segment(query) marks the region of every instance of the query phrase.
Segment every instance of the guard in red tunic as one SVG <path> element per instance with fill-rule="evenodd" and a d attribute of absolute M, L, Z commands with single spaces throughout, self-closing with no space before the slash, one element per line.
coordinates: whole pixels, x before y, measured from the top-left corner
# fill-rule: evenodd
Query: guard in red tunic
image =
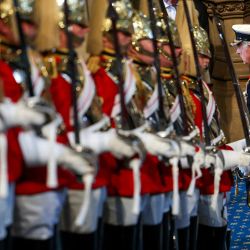
<path fill-rule="evenodd" d="M 147 162 L 152 162 L 149 164 L 144 164 L 141 169 L 141 172 L 147 176 L 150 182 L 145 184 L 147 189 L 148 189 L 149 195 L 146 205 L 142 212 L 143 232 L 143 245 L 144 249 L 161 249 L 161 230 L 166 199 L 165 194 L 166 186 L 171 186 L 171 183 L 164 183 L 162 173 L 162 167 L 167 168 L 164 163 L 159 160 L 158 157 L 163 156 L 167 158 L 171 157 L 171 150 L 169 150 L 172 146 L 170 141 L 168 142 L 158 136 L 156 133 L 166 129 L 169 125 L 167 121 L 163 122 L 159 116 L 158 108 L 159 106 L 156 78 L 155 71 L 153 67 L 154 59 L 152 41 L 152 34 L 148 17 L 140 13 L 136 13 L 133 18 L 134 28 L 134 33 L 132 37 L 132 47 L 130 48 L 129 55 L 133 62 L 137 78 L 137 90 L 134 97 L 134 105 L 136 108 L 142 115 L 142 124 L 148 124 L 146 129 L 136 132 L 143 142 L 148 152 Z"/>
<path fill-rule="evenodd" d="M 174 75 L 173 62 L 169 43 L 169 39 L 166 33 L 166 28 L 160 28 L 158 34 L 158 38 L 160 45 L 161 73 L 161 77 L 163 88 L 168 100 L 166 104 L 169 108 L 169 115 L 174 128 L 174 131 L 176 135 L 187 143 L 193 146 L 194 153 L 189 154 L 189 160 L 185 157 L 180 158 L 179 179 L 180 211 L 175 220 L 175 227 L 177 228 L 178 244 L 181 249 L 189 244 L 189 248 L 192 249 L 196 243 L 196 238 L 195 236 L 197 232 L 197 212 L 199 193 L 198 189 L 192 186 L 193 181 L 195 184 L 195 178 L 192 174 L 191 167 L 197 163 L 193 162 L 198 162 L 200 149 L 198 145 L 199 143 L 199 133 L 195 125 L 193 111 L 194 105 L 187 86 L 180 79 L 186 116 L 187 120 L 183 123 L 180 119 L 181 112 L 185 112 L 180 108 L 180 98 Z M 179 60 L 182 51 L 180 38 L 178 30 L 174 21 L 170 18 L 169 23 L 175 50 L 177 62 Z M 166 181 L 166 183 L 173 179 L 171 168 L 167 168 L 163 168 Z M 168 192 L 173 190 L 173 181 L 166 187 L 171 188 L 167 190 Z M 168 246 L 169 242 L 166 236 L 165 241 L 165 245 Z M 162 26 L 165 27 L 165 23 L 163 19 L 160 19 L 163 24 Z M 184 147 L 181 147 L 181 151 L 186 151 Z M 187 127 L 183 127 L 184 123 Z M 196 155 L 195 151 L 199 152 Z"/>
<path fill-rule="evenodd" d="M 226 192 L 230 191 L 233 183 L 232 180 L 231 170 L 219 172 L 219 164 L 215 162 L 215 167 L 214 174 L 211 173 L 209 169 L 202 169 L 202 176 L 198 181 L 201 185 L 199 186 L 201 195 L 200 195 L 198 215 L 199 215 L 199 226 L 197 247 L 200 248 L 206 246 L 206 242 L 213 242 L 215 248 L 222 249 L 225 242 L 226 229 L 227 225 L 226 208 Z M 207 112 L 207 116 L 209 127 L 209 133 L 211 140 L 211 145 L 218 149 L 229 150 L 229 147 L 225 145 L 225 136 L 220 126 L 218 109 L 212 93 L 207 84 L 203 81 L 203 87 L 205 96 L 205 100 L 201 100 L 199 92 L 197 88 L 197 83 L 196 79 L 189 76 L 182 76 L 190 91 L 193 101 L 195 104 L 195 121 L 202 135 L 203 131 L 202 126 L 202 120 L 201 101 L 205 101 Z M 206 33 L 200 26 L 194 26 L 194 33 L 197 51 L 199 54 L 199 64 L 202 70 L 207 70 L 211 54 L 210 54 L 208 38 Z M 219 177 L 220 181 L 216 181 Z M 214 204 L 215 201 L 216 207 Z"/>
<path fill-rule="evenodd" d="M 133 59 L 134 66 L 139 76 L 137 81 L 138 89 L 138 93 L 140 100 L 144 117 L 151 126 L 151 130 L 145 131 L 138 134 L 144 143 L 145 147 L 152 156 L 159 158 L 155 162 L 156 165 L 151 164 L 149 168 L 150 173 L 154 173 L 153 182 L 158 189 L 155 190 L 149 187 L 150 196 L 146 207 L 142 215 L 144 225 L 143 230 L 143 241 L 145 249 L 152 249 L 154 246 L 157 250 L 161 248 L 161 232 L 162 224 L 169 216 L 170 209 L 172 202 L 172 197 L 173 183 L 181 188 L 181 183 L 178 179 L 173 181 L 172 171 L 172 167 L 166 160 L 167 159 L 171 161 L 172 157 L 176 156 L 179 147 L 175 141 L 175 131 L 169 113 L 171 108 L 169 94 L 163 96 L 164 110 L 167 120 L 165 120 L 159 115 L 158 108 L 159 101 L 155 70 L 153 66 L 154 56 L 152 42 L 152 34 L 147 16 L 138 13 L 134 18 L 135 30 L 133 37 L 132 47 L 130 51 L 131 58 Z M 160 31 L 165 32 L 162 20 L 159 18 L 157 21 L 157 37 L 162 52 L 162 45 L 167 39 Z M 164 230 L 163 233 L 164 246 L 168 245 L 168 232 Z M 185 156 L 185 149 L 181 147 L 181 151 Z M 158 137 L 162 132 L 163 138 Z M 165 162 L 160 159 L 164 156 Z M 147 169 L 142 168 L 146 174 Z M 163 60 L 160 61 L 164 65 Z M 177 197 L 175 192 L 174 197 Z M 165 223 L 165 229 L 167 227 Z"/>
<path fill-rule="evenodd" d="M 150 47 L 143 50 L 151 49 L 151 35 L 148 39 L 148 26 L 144 27 L 146 18 L 140 15 L 134 15 L 133 20 L 135 31 L 133 45 L 134 47 L 129 54 L 134 61 L 134 66 L 138 71 L 130 73 L 131 77 L 131 81 L 127 82 L 125 77 L 125 97 L 127 108 L 136 128 L 133 133 L 142 140 L 146 149 L 151 155 L 148 154 L 144 164 L 141 166 L 141 201 L 145 200 L 147 193 L 151 194 L 147 200 L 146 206 L 143 210 L 143 218 L 145 226 L 144 233 L 151 232 L 150 236 L 154 235 L 151 240 L 151 245 L 146 235 L 145 240 L 145 248 L 152 246 L 154 242 L 157 247 L 159 242 L 157 239 L 160 235 L 159 231 L 163 216 L 165 197 L 158 167 L 159 164 L 158 155 L 171 156 L 176 153 L 172 146 L 158 136 L 151 132 L 159 130 L 158 125 L 159 120 L 149 119 L 153 114 L 157 112 L 157 101 L 156 86 L 152 80 L 150 74 L 150 70 L 153 60 L 152 56 L 146 57 L 142 51 L 136 51 L 135 48 L 138 44 Z M 100 94 L 104 99 L 103 111 L 113 118 L 116 125 L 120 126 L 119 121 L 119 114 L 116 109 L 115 97 L 117 93 L 117 62 L 115 57 L 114 46 L 112 42 L 112 29 L 107 25 L 105 31 L 103 39 L 104 48 L 100 58 L 102 67 L 93 75 Z M 132 203 L 132 199 L 126 198 L 124 196 L 132 196 L 133 190 L 127 185 L 126 191 L 122 184 L 117 183 L 113 188 L 120 196 L 108 198 L 108 209 L 112 210 L 111 203 L 115 199 L 122 202 L 124 208 L 123 217 L 119 217 L 115 220 L 111 215 L 115 216 L 114 212 L 121 213 L 118 209 L 109 214 L 105 219 L 110 224 L 127 225 L 124 223 L 129 223 L 134 226 L 137 223 L 138 217 L 132 217 L 133 213 L 133 207 L 129 206 L 129 202 Z M 123 42 L 122 51 L 127 51 L 124 46 L 129 39 L 120 31 L 127 31 L 126 27 L 122 26 L 122 22 L 118 22 L 119 27 L 118 32 L 120 43 Z M 122 169 L 115 175 L 123 176 L 126 172 L 127 183 L 129 183 L 132 178 L 131 170 L 127 169 Z M 139 70 L 144 70 L 148 72 L 148 82 L 143 82 L 143 73 Z M 113 229 L 119 234 L 117 225 L 105 225 L 111 232 Z M 152 124 L 150 129 L 145 122 L 147 119 Z M 115 196 L 110 191 L 109 196 Z M 130 66 L 128 61 L 125 66 Z M 110 92 L 105 92 L 107 87 Z M 134 77 L 137 79 L 134 84 Z M 111 24 L 109 20 L 106 24 Z M 131 71 L 127 69 L 127 73 Z M 124 226 L 120 231 L 124 230 Z M 131 87 L 132 83 L 135 86 Z"/>
<path fill-rule="evenodd" d="M 8 248 L 7 236 L 7 231 L 13 222 L 14 195 L 15 189 L 15 183 L 20 177 L 22 173 L 24 165 L 23 158 L 18 139 L 18 135 L 21 130 L 18 126 L 28 126 L 37 124 L 38 125 L 42 124 L 45 120 L 43 115 L 31 110 L 23 102 L 17 103 L 17 101 L 23 96 L 23 90 L 22 86 L 17 79 L 20 79 L 18 72 L 18 64 L 20 67 L 18 40 L 17 34 L 13 32 L 11 24 L 13 20 L 13 6 L 11 1 L 2 1 L 0 4 L 1 15 L 0 22 L 0 71 L 1 93 L 1 102 L 0 106 L 1 120 L 0 124 L 1 136 L 0 151 L 1 149 L 0 178 L 0 250 Z"/>
<path fill-rule="evenodd" d="M 83 183 L 77 179 L 70 183 L 65 205 L 62 213 L 60 225 L 62 244 L 63 249 L 72 249 L 72 246 L 84 245 L 86 249 L 95 249 L 96 245 L 99 241 L 96 237 L 98 233 L 98 223 L 102 216 L 103 211 L 102 207 L 106 196 L 106 185 L 110 180 L 110 176 L 109 172 L 116 166 L 116 160 L 109 152 L 120 156 L 134 154 L 130 147 L 119 138 L 113 129 L 110 129 L 110 123 L 109 118 L 102 113 L 102 101 L 97 92 L 91 75 L 87 68 L 83 60 L 80 56 L 75 58 L 77 67 L 77 106 L 80 128 L 80 143 L 84 148 L 88 148 L 94 151 L 99 157 L 99 168 L 96 176 L 90 184 L 88 179 Z M 43 55 L 48 69 L 51 74 L 51 80 L 50 93 L 57 110 L 61 114 L 63 121 L 65 130 L 72 146 L 75 147 L 72 119 L 72 106 L 73 102 L 71 92 L 72 87 L 70 73 L 67 69 L 68 54 L 67 39 L 64 28 L 65 23 L 63 19 L 59 19 L 60 30 L 57 26 L 59 43 L 55 48 L 43 47 Z M 69 3 L 70 11 L 70 21 L 71 35 L 73 39 L 75 48 L 82 44 L 85 35 L 88 30 L 87 8 L 85 2 L 77 1 Z M 63 5 L 59 5 L 60 11 L 55 12 L 54 15 L 60 17 L 63 12 Z M 82 197 L 89 205 L 84 208 Z"/>
<path fill-rule="evenodd" d="M 13 29 L 10 25 L 14 18 L 14 9 L 12 3 L 4 0 L 1 4 L 1 9 L 6 15 L 2 16 L 6 19 L 0 21 L 2 34 L 4 38 L 1 42 L 1 79 L 3 87 L 2 93 L 5 98 L 1 104 L 2 127 L 6 129 L 10 127 L 21 127 L 29 130 L 19 132 L 20 129 L 10 129 L 7 131 L 8 143 L 8 152 L 10 159 L 8 169 L 11 187 L 8 198 L 2 201 L 7 202 L 9 208 L 5 212 L 5 220 L 1 220 L 1 229 L 12 224 L 13 248 L 17 249 L 21 247 L 26 248 L 39 249 L 52 249 L 52 238 L 54 234 L 54 227 L 58 222 L 65 184 L 69 182 L 73 175 L 72 173 L 61 169 L 58 170 L 59 182 L 58 186 L 52 188 L 46 187 L 46 182 L 47 176 L 45 167 L 47 163 L 53 163 L 55 172 L 57 172 L 56 163 L 51 161 L 56 159 L 58 163 L 73 169 L 79 174 L 84 174 L 83 168 L 88 165 L 87 161 L 70 149 L 62 144 L 58 144 L 54 141 L 49 141 L 36 135 L 35 131 L 31 131 L 33 125 L 46 135 L 43 126 L 55 116 L 52 109 L 43 101 L 37 97 L 27 99 L 25 89 L 25 73 L 20 60 L 19 40 L 15 40 Z M 31 68 L 31 77 L 35 94 L 42 95 L 47 78 L 43 78 L 44 67 L 41 63 L 41 59 L 35 57 L 33 52 L 28 48 L 28 56 L 30 60 Z M 29 2 L 29 5 L 23 0 L 20 5 L 22 26 L 26 38 L 33 38 L 34 34 L 36 30 L 31 18 L 34 2 Z M 14 181 L 16 185 L 16 191 L 14 215 L 14 220 L 12 223 L 13 202 L 12 189 L 14 192 Z M 4 176 L 1 171 L 1 186 L 4 185 Z M 5 164 L 1 164 L 1 169 L 3 172 Z M 93 169 L 88 168 L 87 172 L 93 172 Z M 7 232 L 3 230 L 3 238 Z M 4 150 L 3 143 L 0 150 Z M 35 168 L 28 168 L 31 166 L 35 166 Z M 7 96 L 11 100 L 6 100 Z M 11 162 L 14 160 L 18 162 Z"/>
<path fill-rule="evenodd" d="M 141 208 L 146 197 L 140 197 L 146 192 L 143 188 L 143 180 L 146 177 L 141 173 L 141 179 L 138 175 L 139 160 L 135 159 L 127 160 L 124 158 L 117 158 L 117 163 L 116 168 L 112 170 L 107 188 L 108 194 L 107 202 L 104 211 L 104 249 L 137 249 L 136 244 L 136 237 L 137 225 Z M 113 32 L 110 19 L 105 19 L 106 12 L 103 16 L 103 18 L 95 28 L 104 25 L 104 31 L 101 38 L 101 45 L 102 49 L 93 51 L 93 46 L 91 49 L 92 56 L 89 61 L 89 65 L 93 66 L 93 59 L 100 62 L 93 72 L 93 77 L 95 81 L 97 93 L 103 100 L 102 111 L 111 118 L 112 126 L 118 129 L 122 128 L 121 119 L 121 113 L 119 101 L 117 74 L 117 65 L 118 65 L 114 48 Z M 133 30 L 131 17 L 133 13 L 130 2 L 125 1 L 115 1 L 114 5 L 119 17 L 117 24 L 117 34 L 120 48 L 125 60 L 127 49 L 131 42 L 131 34 Z M 127 61 L 123 65 L 126 71 L 125 78 L 125 93 L 127 106 L 130 102 L 135 90 L 134 76 L 131 72 L 131 63 Z M 89 43 L 96 44 L 98 40 L 92 32 Z M 107 6 L 107 2 L 100 3 L 98 0 L 97 14 L 100 7 L 103 13 L 103 6 Z M 138 185 L 138 180 L 134 182 L 134 178 L 137 179 L 142 183 L 141 189 Z M 100 57 L 93 58 L 93 55 L 97 55 L 101 53 Z M 140 121 L 133 120 L 137 125 Z"/>

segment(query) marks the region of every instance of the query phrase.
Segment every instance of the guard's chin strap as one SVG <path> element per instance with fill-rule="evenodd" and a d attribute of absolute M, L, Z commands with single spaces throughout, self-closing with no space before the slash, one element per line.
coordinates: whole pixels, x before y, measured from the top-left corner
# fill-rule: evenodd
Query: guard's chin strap
<path fill-rule="evenodd" d="M 133 47 L 137 52 L 146 56 L 154 58 L 154 52 L 149 52 L 151 51 L 145 50 L 141 45 L 140 46 L 138 42 L 133 42 L 132 45 L 133 43 Z"/>
<path fill-rule="evenodd" d="M 172 61 L 172 56 L 167 52 L 161 48 L 159 48 L 159 53 L 167 59 L 168 61 Z"/>

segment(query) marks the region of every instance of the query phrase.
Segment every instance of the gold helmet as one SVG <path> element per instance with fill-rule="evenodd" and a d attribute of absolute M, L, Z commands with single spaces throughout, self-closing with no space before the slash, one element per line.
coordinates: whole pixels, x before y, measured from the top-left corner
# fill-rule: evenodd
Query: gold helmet
<path fill-rule="evenodd" d="M 18 3 L 18 9 L 20 16 L 21 19 L 28 22 L 33 22 L 33 12 L 34 8 L 35 0 L 19 0 Z M 10 0 L 4 0 L 0 1 L 0 18 L 6 22 L 6 23 L 10 21 L 10 19 L 13 15 L 15 12 L 15 8 L 12 1 Z"/>
<path fill-rule="evenodd" d="M 35 21 L 37 25 L 38 31 L 36 38 L 36 45 L 37 49 L 41 51 L 45 51 L 50 50 L 54 48 L 58 48 L 60 45 L 60 29 L 63 29 L 65 27 L 64 14 L 64 0 L 36 0 L 35 3 L 35 8 L 34 15 Z M 69 11 L 69 20 L 70 24 L 77 24 L 84 27 L 88 25 L 88 14 L 87 5 L 85 0 L 67 0 Z M 75 39 L 74 35 L 72 39 Z"/>
<path fill-rule="evenodd" d="M 153 35 L 152 33 L 148 11 L 148 7 L 146 1 L 141 1 L 141 5 L 140 7 L 142 11 L 142 12 L 147 14 L 145 15 L 139 12 L 136 13 L 133 18 L 134 32 L 132 39 L 132 43 L 134 48 L 139 52 L 143 52 L 141 47 L 140 49 L 139 41 L 145 39 L 153 39 Z M 154 3 L 154 8 L 153 10 L 155 15 L 156 21 L 155 27 L 156 29 L 156 38 L 158 42 L 168 44 L 169 40 L 166 31 L 166 26 L 165 21 L 164 21 L 162 12 L 160 11 L 160 7 L 155 4 L 157 3 Z M 169 19 L 169 23 L 171 31 L 174 44 L 175 47 L 181 47 L 181 43 L 179 33 L 177 27 L 175 23 L 172 19 Z M 149 55 L 145 50 L 144 55 L 145 53 Z"/>
<path fill-rule="evenodd" d="M 116 12 L 118 16 L 117 24 L 117 29 L 121 31 L 129 34 L 133 34 L 133 28 L 132 17 L 134 12 L 133 9 L 131 2 L 128 0 L 123 0 L 121 1 L 116 1 L 112 3 L 112 5 Z M 110 18 L 108 17 L 104 19 L 103 26 L 103 32 L 107 32 L 111 31 L 112 27 L 112 22 Z"/>
<path fill-rule="evenodd" d="M 134 32 L 132 36 L 132 43 L 135 44 L 139 41 L 145 39 L 153 39 L 153 35 L 151 30 L 150 21 L 148 17 L 140 12 L 136 12 L 133 17 L 132 19 Z"/>
<path fill-rule="evenodd" d="M 147 50 L 146 50 L 141 46 L 140 41 L 145 40 L 152 40 L 153 38 L 152 29 L 151 31 L 150 21 L 148 17 L 140 12 L 136 12 L 133 17 L 133 20 L 134 32 L 132 36 L 132 45 L 135 50 L 141 54 L 143 54 L 147 56 L 153 57 L 153 53 Z"/>
<path fill-rule="evenodd" d="M 77 24 L 83 27 L 87 27 L 89 23 L 88 10 L 88 4 L 87 0 L 67 0 L 67 2 L 69 10 L 69 20 L 70 24 Z M 65 27 L 64 10 L 64 0 L 57 0 L 57 3 L 60 9 L 60 12 L 59 16 L 60 18 L 59 23 L 59 27 L 63 29 Z"/>
<path fill-rule="evenodd" d="M 161 6 L 160 6 L 159 2 L 155 1 L 156 2 L 153 2 L 154 7 L 153 9 L 156 20 L 156 32 L 157 40 L 162 43 L 168 44 L 169 43 L 169 39 L 167 33 L 167 29 L 166 24 L 164 19 L 164 15 L 161 10 Z M 173 42 L 175 47 L 181 47 L 181 41 L 180 36 L 178 31 L 177 26 L 174 20 L 168 17 L 170 29 L 172 36 Z"/>
<path fill-rule="evenodd" d="M 19 36 L 18 32 L 16 19 L 15 12 L 17 10 L 19 12 L 21 21 L 25 21 L 30 23 L 34 23 L 34 10 L 35 0 L 19 0 L 18 3 L 18 9 L 15 8 L 13 1 L 14 0 L 0 0 L 0 19 L 4 21 L 11 29 L 14 37 L 17 42 L 19 40 Z"/>
<path fill-rule="evenodd" d="M 19 6 L 18 6 L 21 19 L 25 21 L 33 23 L 34 21 L 33 15 L 34 13 L 34 8 L 35 0 L 19 0 L 18 2 Z"/>
<path fill-rule="evenodd" d="M 112 29 L 111 19 L 107 18 L 107 13 L 109 1 L 107 0 L 92 0 L 90 11 L 90 31 L 88 35 L 87 42 L 87 50 L 92 56 L 96 56 L 100 54 L 103 49 L 103 44 L 102 40 L 103 34 L 108 34 Z M 132 6 L 131 2 L 128 0 L 113 1 L 113 6 L 118 16 L 117 25 L 117 29 L 129 34 L 133 33 L 132 17 L 134 12 Z"/>
<path fill-rule="evenodd" d="M 156 26 L 157 40 L 162 43 L 168 44 L 169 43 L 169 39 L 167 35 L 166 28 L 167 30 L 165 22 L 163 18 L 158 16 L 157 19 Z M 170 17 L 169 20 L 169 24 L 172 36 L 173 42 L 175 47 L 181 47 L 181 42 L 178 30 L 174 20 L 173 21 Z"/>
<path fill-rule="evenodd" d="M 11 17 L 14 13 L 14 9 L 12 1 L 8 0 L 1 0 L 0 3 L 0 19 L 1 19 L 6 23 L 8 23 L 9 22 Z"/>
<path fill-rule="evenodd" d="M 195 41 L 196 48 L 199 54 L 205 55 L 206 56 L 210 58 L 211 58 L 210 46 L 208 37 L 207 33 L 202 27 L 198 26 L 194 26 L 193 29 Z"/>

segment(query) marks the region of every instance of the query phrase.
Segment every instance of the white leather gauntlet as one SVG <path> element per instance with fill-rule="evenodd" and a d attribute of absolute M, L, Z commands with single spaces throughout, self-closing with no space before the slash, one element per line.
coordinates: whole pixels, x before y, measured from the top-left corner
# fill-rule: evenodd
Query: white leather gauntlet
<path fill-rule="evenodd" d="M 90 132 L 87 130 L 81 130 L 80 135 L 81 146 L 89 148 L 92 150 L 97 154 L 99 154 L 105 152 L 110 152 L 115 156 L 118 158 L 125 157 L 130 157 L 135 154 L 135 152 L 132 147 L 125 142 L 116 132 L 113 128 L 103 132 L 96 131 Z M 72 142 L 74 141 L 74 137 L 73 133 L 69 133 L 68 136 L 70 140 L 71 144 L 75 144 Z"/>
<path fill-rule="evenodd" d="M 19 138 L 18 138 L 26 165 L 32 167 L 47 165 L 49 159 L 51 155 L 50 146 L 50 142 L 46 139 L 38 137 L 32 130 L 28 132 L 24 132 L 20 133 Z M 59 143 L 55 143 L 53 149 L 54 157 L 58 165 L 61 165 L 66 168 L 70 169 L 76 173 L 80 175 L 91 172 L 94 172 L 94 168 L 90 164 L 82 155 L 76 152 L 68 147 L 64 145 Z"/>
<path fill-rule="evenodd" d="M 34 125 L 38 125 L 36 126 L 42 125 L 45 121 L 45 116 L 41 113 L 37 111 L 26 106 L 24 102 L 22 101 L 17 102 L 19 103 L 14 103 L 9 100 L 6 99 L 5 102 L 1 103 L 0 106 L 0 113 L 1 115 L 6 128 L 17 127 L 15 126 L 20 126 L 25 128 Z"/>

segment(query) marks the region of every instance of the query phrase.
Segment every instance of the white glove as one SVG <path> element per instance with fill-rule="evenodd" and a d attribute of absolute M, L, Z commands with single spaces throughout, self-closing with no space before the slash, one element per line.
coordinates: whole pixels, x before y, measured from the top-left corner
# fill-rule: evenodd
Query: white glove
<path fill-rule="evenodd" d="M 182 169 L 190 169 L 191 167 L 191 165 L 188 160 L 187 157 L 181 157 L 180 160 L 180 162 Z"/>
<path fill-rule="evenodd" d="M 134 155 L 135 153 L 134 149 L 120 138 L 117 134 L 115 130 L 116 129 L 109 129 L 108 131 L 102 132 L 96 131 L 98 132 L 89 132 L 87 129 L 86 132 L 83 128 L 80 133 L 80 137 L 81 145 L 88 148 L 92 150 L 97 154 L 99 154 L 105 152 L 111 152 L 115 157 L 119 158 L 126 157 L 130 157 Z M 74 145 L 74 135 L 73 133 L 69 133 L 68 135 L 71 145 Z"/>
<path fill-rule="evenodd" d="M 184 151 L 183 156 L 181 156 L 180 160 L 182 168 L 186 169 L 187 168 L 191 168 L 192 164 L 196 163 L 196 167 L 198 166 L 199 168 L 205 165 L 206 158 L 205 157 L 204 151 L 201 149 L 200 148 L 198 152 L 196 152 L 194 147 L 189 144 L 186 145 L 188 145 L 187 149 L 189 150 Z M 186 156 L 192 156 L 193 162 L 191 165 L 189 161 L 188 162 L 188 157 Z M 183 150 L 182 148 L 181 150 Z"/>
<path fill-rule="evenodd" d="M 216 161 L 217 155 L 215 154 L 211 154 L 207 153 L 205 154 L 204 163 L 203 167 L 206 168 L 210 168 L 208 167 L 214 166 L 216 165 Z"/>
<path fill-rule="evenodd" d="M 143 133 L 136 133 L 136 137 L 137 135 L 142 141 L 147 151 L 148 152 L 153 155 L 160 156 L 158 155 L 164 156 L 168 158 L 170 158 L 174 156 L 179 155 L 180 151 L 178 144 L 175 141 L 162 138 L 154 134 L 146 132 L 141 132 Z"/>
<path fill-rule="evenodd" d="M 47 165 L 49 159 L 51 155 L 50 146 L 50 142 L 46 139 L 41 138 L 36 135 L 32 130 L 28 132 L 24 132 L 20 133 L 18 138 L 26 165 L 32 167 Z M 53 153 L 54 153 L 53 157 L 55 157 L 57 163 L 62 166 L 68 168 L 81 175 L 87 173 L 94 171 L 93 167 L 78 153 L 77 153 L 71 149 L 64 145 L 59 143 L 55 143 L 53 147 Z"/>
<path fill-rule="evenodd" d="M 238 166 L 240 166 L 246 168 L 250 168 L 250 155 L 243 152 L 232 151 L 226 150 L 221 150 L 222 156 L 223 154 L 224 162 L 224 170 L 228 170 L 232 169 L 232 170 Z"/>
<path fill-rule="evenodd" d="M 98 166 L 93 166 L 89 161 L 84 158 L 84 155 L 73 150 L 69 148 L 65 147 L 64 146 L 63 152 L 58 158 L 58 164 L 71 170 L 75 172 L 76 174 L 81 175 L 89 174 L 93 174 L 95 173 L 97 169 L 95 168 Z"/>
<path fill-rule="evenodd" d="M 233 148 L 234 151 L 243 151 L 246 146 L 246 140 L 244 139 L 239 140 L 234 142 L 229 143 L 228 145 Z"/>
<path fill-rule="evenodd" d="M 24 102 L 23 101 L 17 102 L 19 103 L 14 103 L 8 100 L 4 100 L 6 101 L 0 104 L 0 113 L 3 119 L 4 125 L 5 123 L 6 128 L 9 128 L 19 126 L 26 128 L 32 125 L 41 125 L 45 122 L 45 118 L 44 115 L 26 106 Z"/>
<path fill-rule="evenodd" d="M 196 153 L 195 147 L 189 143 L 188 143 L 184 141 L 180 141 L 179 143 L 181 148 L 180 149 L 180 153 L 182 157 L 189 155 L 190 156 L 194 156 Z"/>
<path fill-rule="evenodd" d="M 241 156 L 241 161 L 244 160 L 245 157 L 246 162 L 244 162 L 242 163 L 244 164 L 239 164 L 239 166 L 238 166 L 245 175 L 249 174 L 250 170 L 250 166 L 247 165 L 250 165 L 246 163 L 248 163 L 248 155 L 240 152 L 243 152 L 246 147 L 246 141 L 247 140 L 243 139 L 227 144 L 230 146 L 234 149 L 234 151 L 238 152 L 244 156 Z M 232 168 L 232 169 L 237 166 L 231 166 Z M 228 166 L 229 169 L 230 167 L 230 166 L 227 162 Z"/>

